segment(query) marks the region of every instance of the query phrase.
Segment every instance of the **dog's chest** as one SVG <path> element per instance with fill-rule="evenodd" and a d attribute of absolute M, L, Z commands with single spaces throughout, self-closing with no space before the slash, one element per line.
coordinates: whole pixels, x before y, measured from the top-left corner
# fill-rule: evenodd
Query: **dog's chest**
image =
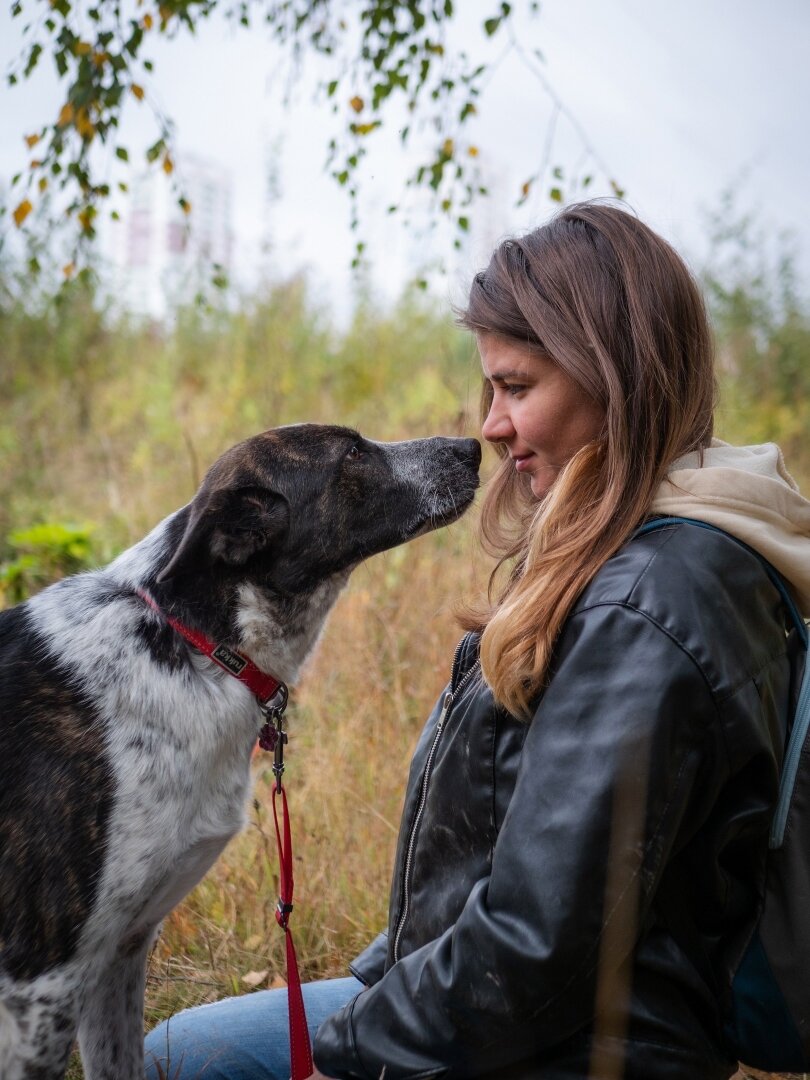
<path fill-rule="evenodd" d="M 114 797 L 97 905 L 85 940 L 122 940 L 151 931 L 205 874 L 230 839 L 243 827 L 250 780 L 249 760 L 262 717 L 253 697 L 224 671 L 213 678 L 189 680 L 140 662 L 139 654 L 115 687 L 109 687 L 101 710 L 107 727 L 107 746 L 114 779 Z"/>
<path fill-rule="evenodd" d="M 47 644 L 56 664 L 81 686 L 100 737 L 110 799 L 96 850 L 100 863 L 92 869 L 93 895 L 81 936 L 81 950 L 95 952 L 103 940 L 111 944 L 131 934 L 152 929 L 204 874 L 226 844 L 244 823 L 251 750 L 262 722 L 254 696 L 226 672 L 216 669 L 207 658 L 195 654 L 180 668 L 164 662 L 136 630 L 143 611 L 129 601 L 105 602 L 92 575 L 89 580 L 73 579 L 40 595 L 30 609 L 38 639 Z M 74 811 L 90 818 L 98 812 L 93 792 Z"/>

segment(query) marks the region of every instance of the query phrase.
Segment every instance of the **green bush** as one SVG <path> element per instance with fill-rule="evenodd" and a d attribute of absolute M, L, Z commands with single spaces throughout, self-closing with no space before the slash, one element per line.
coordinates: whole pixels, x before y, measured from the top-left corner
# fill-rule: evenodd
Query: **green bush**
<path fill-rule="evenodd" d="M 10 556 L 0 564 L 0 601 L 6 604 L 14 604 L 22 601 L 41 588 L 63 577 L 91 567 L 94 563 L 91 538 L 92 526 L 79 526 L 56 523 L 43 523 L 26 529 L 12 531 L 5 542 Z"/>

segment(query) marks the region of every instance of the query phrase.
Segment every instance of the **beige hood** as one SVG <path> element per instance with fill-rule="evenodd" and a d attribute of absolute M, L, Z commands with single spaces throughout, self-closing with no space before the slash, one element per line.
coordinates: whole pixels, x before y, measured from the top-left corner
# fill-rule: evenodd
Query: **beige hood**
<path fill-rule="evenodd" d="M 674 462 L 652 503 L 651 512 L 656 515 L 691 517 L 719 527 L 743 541 L 766 558 L 791 586 L 803 615 L 810 616 L 810 501 L 802 496 L 795 482 L 786 470 L 780 449 L 773 443 L 746 447 L 735 447 L 714 439 L 710 448 L 704 451 L 702 467 L 697 452 L 688 454 Z"/>

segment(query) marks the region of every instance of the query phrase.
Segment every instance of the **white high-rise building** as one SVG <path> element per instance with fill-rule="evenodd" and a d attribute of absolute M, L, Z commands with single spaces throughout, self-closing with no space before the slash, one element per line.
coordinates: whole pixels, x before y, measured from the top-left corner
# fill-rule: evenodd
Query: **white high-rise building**
<path fill-rule="evenodd" d="M 121 212 L 121 221 L 114 231 L 113 256 L 120 279 L 119 299 L 126 308 L 160 320 L 177 304 L 191 301 L 202 288 L 208 288 L 219 267 L 228 275 L 232 262 L 233 235 L 232 222 L 232 182 L 229 170 L 216 162 L 196 156 L 185 156 L 178 160 L 174 174 L 170 177 L 158 166 L 132 181 L 129 197 Z M 181 193 L 191 206 L 186 214 L 178 202 Z"/>

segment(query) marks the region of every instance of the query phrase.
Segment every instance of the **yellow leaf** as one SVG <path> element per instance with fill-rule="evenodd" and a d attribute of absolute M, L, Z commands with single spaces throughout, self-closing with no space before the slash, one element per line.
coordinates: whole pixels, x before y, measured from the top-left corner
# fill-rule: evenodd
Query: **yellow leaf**
<path fill-rule="evenodd" d="M 78 110 L 75 120 L 75 126 L 82 138 L 88 141 L 92 139 L 95 134 L 96 129 L 90 119 L 87 109 L 82 107 Z"/>
<path fill-rule="evenodd" d="M 525 181 L 521 188 L 522 196 L 528 196 L 531 186 L 531 181 Z"/>
<path fill-rule="evenodd" d="M 153 19 L 152 15 L 147 13 L 143 18 L 142 23 L 143 28 L 147 30 L 151 30 L 153 25 Z"/>
<path fill-rule="evenodd" d="M 97 213 L 93 207 L 85 207 L 77 216 L 84 232 L 89 232 L 92 226 L 92 222 Z"/>
<path fill-rule="evenodd" d="M 27 199 L 25 199 L 17 206 L 13 213 L 14 221 L 18 228 L 21 226 L 31 211 L 32 209 L 32 203 Z"/>
<path fill-rule="evenodd" d="M 109 60 L 109 55 L 106 51 L 98 50 L 93 54 L 93 60 L 96 66 L 100 68 Z"/>
<path fill-rule="evenodd" d="M 132 83 L 130 88 L 132 93 L 139 101 L 144 99 L 144 91 L 142 87 L 138 84 Z"/>
<path fill-rule="evenodd" d="M 70 279 L 73 275 L 75 271 L 75 262 L 70 262 L 63 266 L 62 271 L 63 274 L 66 279 Z"/>
<path fill-rule="evenodd" d="M 38 187 L 40 192 L 44 192 L 48 186 L 48 181 L 46 177 L 41 177 L 38 183 Z"/>
<path fill-rule="evenodd" d="M 174 169 L 173 162 L 171 158 L 168 154 L 164 157 L 162 165 L 163 170 L 167 175 L 171 175 Z"/>
<path fill-rule="evenodd" d="M 191 204 L 186 198 L 182 198 L 179 200 L 179 204 L 182 210 L 185 215 L 190 215 L 192 208 Z"/>
<path fill-rule="evenodd" d="M 34 147 L 40 140 L 40 136 L 36 134 L 25 136 L 25 141 L 29 149 Z"/>
<path fill-rule="evenodd" d="M 444 142 L 442 146 L 442 153 L 445 157 L 450 158 L 453 156 L 454 150 L 454 141 L 448 138 Z"/>
<path fill-rule="evenodd" d="M 379 121 L 360 124 L 352 124 L 350 129 L 354 134 L 362 136 L 369 134 L 381 125 Z"/>
<path fill-rule="evenodd" d="M 32 159 L 29 164 L 30 169 L 35 169 L 41 167 L 42 163 L 41 159 Z"/>
<path fill-rule="evenodd" d="M 354 97 L 350 99 L 349 103 L 351 107 L 356 113 L 360 113 L 364 107 L 364 102 L 362 98 L 358 96 L 354 96 Z"/>
<path fill-rule="evenodd" d="M 74 45 L 74 54 L 79 56 L 88 55 L 91 51 L 91 46 L 88 42 L 80 41 Z"/>
<path fill-rule="evenodd" d="M 72 123 L 75 112 L 73 105 L 69 102 L 62 106 L 57 122 L 57 126 L 62 127 L 66 126 Z"/>
<path fill-rule="evenodd" d="M 251 989 L 255 988 L 265 981 L 269 973 L 269 969 L 265 969 L 261 971 L 251 971 L 242 976 L 242 982 Z"/>
<path fill-rule="evenodd" d="M 468 147 L 468 155 L 473 158 L 477 157 L 479 154 L 479 150 L 477 146 L 472 145 Z"/>

